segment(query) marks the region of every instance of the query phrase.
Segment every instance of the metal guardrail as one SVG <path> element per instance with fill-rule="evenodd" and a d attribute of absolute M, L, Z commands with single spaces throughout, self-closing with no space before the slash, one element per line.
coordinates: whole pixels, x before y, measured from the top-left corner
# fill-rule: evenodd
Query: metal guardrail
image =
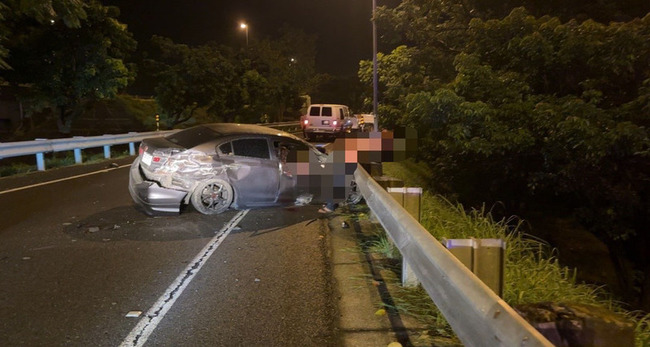
<path fill-rule="evenodd" d="M 132 133 L 116 135 L 107 135 L 87 137 L 76 137 L 50 140 L 46 139 L 39 139 L 32 141 L 28 141 L 0 143 L 0 159 L 12 157 L 31 155 L 36 155 L 37 169 L 41 171 L 45 170 L 44 153 L 66 151 L 74 150 L 75 163 L 82 163 L 81 149 L 89 148 L 104 147 L 104 155 L 106 159 L 110 158 L 110 146 L 121 144 L 129 144 L 129 151 L 131 155 L 135 155 L 135 143 L 149 137 L 164 136 L 176 131 L 175 129 L 170 131 L 165 131 L 138 133 Z"/>
<path fill-rule="evenodd" d="M 300 122 L 298 121 L 291 121 L 287 122 L 283 122 L 267 123 L 260 123 L 256 125 L 261 125 L 273 128 L 277 128 L 294 127 L 300 126 Z"/>
<path fill-rule="evenodd" d="M 460 340 L 467 346 L 553 346 L 550 342 L 481 281 L 422 226 L 376 182 L 360 164 L 354 174 L 356 182 L 366 202 L 410 266 L 424 288 L 445 317 Z"/>
<path fill-rule="evenodd" d="M 125 134 L 113 135 L 107 135 L 87 137 L 76 137 L 50 140 L 46 139 L 39 139 L 31 141 L 27 141 L 0 143 L 0 159 L 19 156 L 36 155 L 36 162 L 38 171 L 45 171 L 45 166 L 44 153 L 67 151 L 74 150 L 75 163 L 80 164 L 82 161 L 81 149 L 91 148 L 104 147 L 104 157 L 108 160 L 111 156 L 110 148 L 112 145 L 129 144 L 129 151 L 130 155 L 135 155 L 135 143 L 139 142 L 146 138 L 164 136 L 168 135 L 179 130 L 170 130 L 168 131 L 160 131 L 137 133 L 134 132 Z M 292 128 L 299 127 L 299 122 L 293 121 L 291 122 L 283 122 L 259 124 L 269 127 L 281 129 L 282 128 Z"/>

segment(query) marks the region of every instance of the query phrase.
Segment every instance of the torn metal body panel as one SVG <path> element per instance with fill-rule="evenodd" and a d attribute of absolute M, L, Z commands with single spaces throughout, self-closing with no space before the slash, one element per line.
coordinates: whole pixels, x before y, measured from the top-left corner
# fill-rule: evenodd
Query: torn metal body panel
<path fill-rule="evenodd" d="M 161 187 L 157 182 L 146 180 L 140 172 L 140 156 L 131 164 L 130 173 L 129 191 L 133 199 L 138 205 L 142 207 L 147 214 L 166 213 L 179 213 L 182 202 L 186 196 L 188 192 Z"/>

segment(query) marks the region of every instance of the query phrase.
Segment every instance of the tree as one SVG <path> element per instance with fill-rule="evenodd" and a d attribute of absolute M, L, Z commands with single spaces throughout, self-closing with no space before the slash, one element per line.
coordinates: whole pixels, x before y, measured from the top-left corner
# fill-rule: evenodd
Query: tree
<path fill-rule="evenodd" d="M 31 18 L 42 24 L 46 24 L 52 21 L 62 21 L 67 26 L 71 28 L 78 28 L 80 25 L 80 21 L 86 18 L 86 14 L 83 1 L 79 0 L 49 0 L 45 1 L 31 0 L 7 0 L 6 3 L 0 3 L 0 69 L 10 69 L 9 65 L 5 60 L 9 53 L 9 49 L 3 45 L 11 34 L 10 29 L 5 22 L 13 20 L 18 16 L 23 16 Z"/>
<path fill-rule="evenodd" d="M 223 48 L 210 45 L 192 47 L 182 44 L 176 44 L 169 39 L 155 36 L 151 39 L 160 52 L 160 58 L 156 60 L 149 60 L 148 63 L 155 72 L 155 76 L 157 80 L 156 90 L 156 100 L 162 111 L 163 117 L 170 127 L 190 120 L 198 109 L 203 108 L 207 110 L 209 114 L 226 118 L 233 113 L 231 101 L 239 88 L 239 82 L 236 77 L 236 68 L 232 63 L 232 59 L 222 54 Z"/>
<path fill-rule="evenodd" d="M 264 110 L 258 110 L 263 114 L 270 114 L 275 121 L 282 121 L 285 116 L 296 119 L 304 102 L 304 95 L 308 94 L 316 88 L 319 78 L 315 73 L 315 44 L 316 38 L 301 31 L 284 25 L 280 30 L 280 37 L 276 40 L 265 39 L 258 41 L 247 50 L 244 55 L 247 59 L 245 69 L 251 69 L 257 71 L 267 82 L 266 99 L 262 100 L 268 107 Z"/>
<path fill-rule="evenodd" d="M 281 37 L 277 40 L 263 40 L 255 41 L 244 50 L 236 51 L 226 47 L 213 45 L 191 46 L 173 43 L 170 39 L 154 37 L 154 43 L 160 50 L 160 54 L 152 54 L 157 58 L 148 61 L 148 65 L 154 69 L 157 80 L 156 98 L 171 126 L 191 120 L 199 109 L 204 109 L 208 114 L 209 120 L 218 120 L 229 122 L 257 123 L 263 121 L 281 121 L 285 115 L 296 119 L 303 104 L 303 96 L 314 88 L 314 73 L 315 39 L 299 31 L 286 27 L 281 30 Z"/>
<path fill-rule="evenodd" d="M 114 7 L 106 7 L 95 1 L 89 1 L 83 5 L 83 17 L 70 14 L 70 18 L 63 16 L 63 21 L 52 20 L 41 22 L 45 18 L 23 15 L 16 16 L 8 23 L 11 35 L 6 46 L 11 53 L 7 61 L 13 69 L 2 72 L 6 80 L 15 85 L 29 85 L 28 94 L 23 96 L 30 108 L 37 110 L 49 108 L 58 110 L 58 123 L 60 132 L 66 134 L 70 132 L 72 121 L 81 113 L 90 101 L 114 97 L 118 91 L 126 86 L 134 76 L 123 60 L 135 49 L 136 43 L 124 25 L 116 21 L 120 11 Z M 79 27 L 69 26 L 75 24 L 72 18 L 79 18 Z M 59 1 L 52 4 L 65 3 L 79 3 L 75 1 Z"/>
<path fill-rule="evenodd" d="M 395 124 L 417 127 L 420 134 L 420 153 L 445 179 L 439 185 L 467 202 L 503 201 L 511 212 L 522 213 L 521 208 L 531 203 L 552 203 L 573 211 L 585 226 L 608 245 L 616 264 L 623 264 L 622 258 L 631 258 L 644 274 L 644 293 L 639 300 L 643 309 L 650 307 L 650 259 L 644 252 L 650 245 L 650 236 L 645 231 L 650 213 L 650 185 L 648 180 L 650 147 L 648 128 L 650 117 L 648 90 L 650 80 L 650 15 L 625 22 L 600 23 L 586 18 L 566 20 L 552 16 L 533 16 L 525 8 L 516 8 L 500 19 L 472 2 L 407 0 L 394 10 L 384 10 L 382 20 L 393 25 L 408 44 L 380 57 L 380 80 L 383 98 L 380 110 L 389 110 L 388 116 L 380 115 Z M 621 282 L 629 298 L 633 295 L 630 279 L 620 267 Z M 368 65 L 364 62 L 359 74 L 368 82 Z"/>

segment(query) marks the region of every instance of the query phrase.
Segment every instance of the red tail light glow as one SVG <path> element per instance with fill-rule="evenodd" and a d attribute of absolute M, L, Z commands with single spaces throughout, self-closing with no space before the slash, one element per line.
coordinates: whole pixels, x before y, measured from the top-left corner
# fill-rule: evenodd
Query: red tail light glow
<path fill-rule="evenodd" d="M 157 163 L 160 162 L 161 158 L 157 156 L 156 156 L 152 158 L 152 161 Z"/>
<path fill-rule="evenodd" d="M 335 119 L 333 122 L 333 126 L 337 126 L 338 123 Z"/>
<path fill-rule="evenodd" d="M 309 121 L 310 120 L 306 119 L 302 122 L 306 125 L 308 125 Z"/>

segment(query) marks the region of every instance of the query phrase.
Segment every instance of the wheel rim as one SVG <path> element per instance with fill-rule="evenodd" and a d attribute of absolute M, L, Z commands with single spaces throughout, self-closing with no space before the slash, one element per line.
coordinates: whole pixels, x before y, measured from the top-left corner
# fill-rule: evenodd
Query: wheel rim
<path fill-rule="evenodd" d="M 213 183 L 208 185 L 202 190 L 201 195 L 201 201 L 203 205 L 206 209 L 213 210 L 217 210 L 226 204 L 228 200 L 228 192 L 224 189 L 223 185 Z"/>

